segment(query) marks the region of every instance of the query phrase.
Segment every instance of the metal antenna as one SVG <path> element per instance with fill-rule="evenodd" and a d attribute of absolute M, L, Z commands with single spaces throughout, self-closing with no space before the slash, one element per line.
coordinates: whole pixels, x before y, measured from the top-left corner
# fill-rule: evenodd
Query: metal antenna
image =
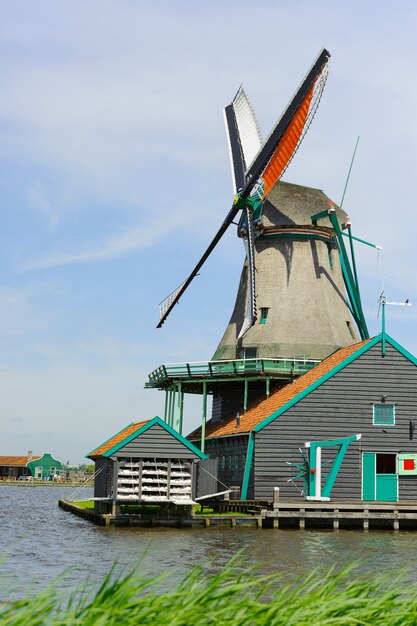
<path fill-rule="evenodd" d="M 385 356 L 386 350 L 386 344 L 385 321 L 385 305 L 404 306 L 412 306 L 412 305 L 408 298 L 404 302 L 392 301 L 388 301 L 383 290 L 379 299 L 380 308 L 382 311 L 382 356 Z"/>
<path fill-rule="evenodd" d="M 342 208 L 344 200 L 345 195 L 349 181 L 353 164 L 355 157 L 357 148 L 360 138 L 360 136 L 358 135 L 354 149 L 351 161 L 349 168 L 348 173 L 343 192 L 342 197 L 340 204 L 340 208 Z"/>

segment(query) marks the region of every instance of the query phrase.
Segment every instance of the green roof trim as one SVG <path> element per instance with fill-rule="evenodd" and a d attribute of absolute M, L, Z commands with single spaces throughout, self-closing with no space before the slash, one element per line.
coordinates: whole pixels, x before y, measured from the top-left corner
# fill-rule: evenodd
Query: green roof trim
<path fill-rule="evenodd" d="M 380 342 L 382 338 L 382 334 L 379 334 L 368 342 L 367 344 L 347 357 L 337 365 L 293 398 L 254 427 L 254 433 L 258 432 L 264 428 L 277 418 L 328 380 L 345 367 L 358 358 L 363 354 Z M 386 340 L 390 343 L 406 356 L 405 349 L 398 344 L 394 345 L 392 339 L 386 335 Z M 412 357 L 414 363 L 417 365 L 417 361 Z"/>
<path fill-rule="evenodd" d="M 109 457 L 131 441 L 142 434 L 155 425 L 158 425 L 165 429 L 168 433 L 175 437 L 179 442 L 187 447 L 190 451 L 201 459 L 206 459 L 209 457 L 205 454 L 166 423 L 158 416 L 156 416 L 130 435 L 106 452 L 100 456 Z"/>
<path fill-rule="evenodd" d="M 409 360 L 415 365 L 417 366 L 417 358 L 414 356 L 409 352 L 402 346 L 387 334 L 385 332 L 385 338 L 386 342 L 396 349 L 404 356 Z M 379 336 L 382 337 L 382 334 Z"/>

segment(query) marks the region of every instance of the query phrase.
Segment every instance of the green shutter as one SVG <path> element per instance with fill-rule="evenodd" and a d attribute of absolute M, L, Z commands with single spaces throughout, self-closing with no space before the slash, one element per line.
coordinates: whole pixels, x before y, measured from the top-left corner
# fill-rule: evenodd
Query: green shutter
<path fill-rule="evenodd" d="M 365 500 L 375 501 L 376 494 L 375 491 L 376 457 L 375 453 L 363 453 L 362 460 L 362 500 L 367 501 Z"/>

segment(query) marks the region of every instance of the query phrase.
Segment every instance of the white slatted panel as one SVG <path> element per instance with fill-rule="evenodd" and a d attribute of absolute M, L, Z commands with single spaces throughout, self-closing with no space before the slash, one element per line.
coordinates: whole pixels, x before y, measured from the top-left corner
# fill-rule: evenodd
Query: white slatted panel
<path fill-rule="evenodd" d="M 241 85 L 232 103 L 237 122 L 240 139 L 245 161 L 245 169 L 247 170 L 260 149 L 262 144 L 262 140 L 260 130 L 252 107 L 242 86 Z"/>

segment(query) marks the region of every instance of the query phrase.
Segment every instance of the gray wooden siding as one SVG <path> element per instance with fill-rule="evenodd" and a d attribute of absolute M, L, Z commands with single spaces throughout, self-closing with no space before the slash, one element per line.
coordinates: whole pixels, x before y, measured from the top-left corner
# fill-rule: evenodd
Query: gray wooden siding
<path fill-rule="evenodd" d="M 158 424 L 154 425 L 121 448 L 112 456 L 119 458 L 125 457 L 148 458 L 159 458 L 198 459 L 199 457 Z"/>
<path fill-rule="evenodd" d="M 109 480 L 109 476 L 108 467 L 111 466 L 111 461 L 106 458 L 100 458 L 95 461 L 95 472 L 97 473 L 94 480 L 94 497 L 104 498 L 108 496 L 110 487 Z"/>
<path fill-rule="evenodd" d="M 206 441 L 206 453 L 210 459 L 218 459 L 219 463 L 218 468 L 219 490 L 224 490 L 224 484 L 228 487 L 239 487 L 241 491 L 243 479 L 244 469 L 244 459 L 247 453 L 248 435 L 241 436 L 221 437 L 210 439 Z M 253 479 L 249 487 L 247 499 L 253 498 Z M 224 455 L 226 462 L 225 469 L 221 465 L 221 459 Z M 232 460 L 232 468 L 229 468 L 229 456 Z M 238 459 L 238 466 L 237 468 L 235 462 L 236 456 Z"/>
<path fill-rule="evenodd" d="M 218 463 L 217 459 L 204 459 L 195 464 L 195 475 L 193 485 L 193 496 L 196 498 L 212 494 L 223 490 L 218 488 L 217 473 L 218 475 Z"/>
<path fill-rule="evenodd" d="M 409 439 L 409 420 L 417 420 L 417 367 L 387 343 L 386 357 L 381 357 L 381 345 L 377 344 L 282 415 L 272 422 L 255 436 L 255 499 L 272 499 L 273 488 L 279 486 L 281 497 L 288 498 L 301 497 L 302 480 L 295 481 L 297 486 L 288 481 L 298 473 L 297 468 L 289 466 L 287 462 L 301 463 L 300 447 L 306 453 L 304 442 L 339 438 L 361 433 L 363 439 L 350 445 L 331 494 L 331 498 L 361 499 L 362 452 L 417 452 L 417 431 L 413 440 Z M 396 426 L 373 426 L 372 404 L 380 402 L 384 394 L 387 403 L 395 403 Z M 417 500 L 417 477 L 407 477 L 399 476 L 399 496 L 401 500 Z M 329 450 L 324 458 L 330 459 L 334 451 Z M 322 474 L 326 475 L 328 470 L 324 467 Z"/>

